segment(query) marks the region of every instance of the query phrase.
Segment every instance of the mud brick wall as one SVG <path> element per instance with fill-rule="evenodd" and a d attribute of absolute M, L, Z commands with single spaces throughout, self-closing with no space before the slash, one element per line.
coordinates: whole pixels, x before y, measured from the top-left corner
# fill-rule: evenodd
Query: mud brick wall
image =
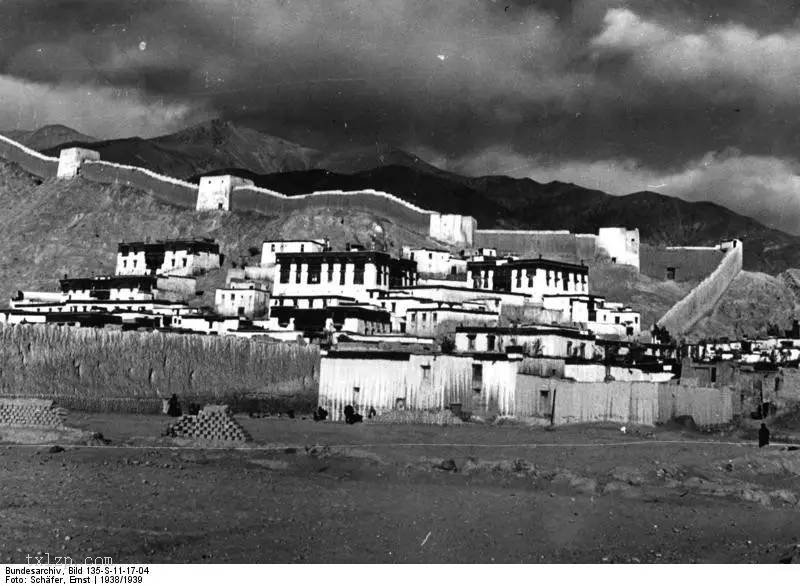
<path fill-rule="evenodd" d="M 245 442 L 251 439 L 248 433 L 238 424 L 227 405 L 208 405 L 196 415 L 184 415 L 168 427 L 164 435 L 171 437 L 217 441 L 238 442 Z"/>
<path fill-rule="evenodd" d="M 53 401 L 42 399 L 6 399 L 0 398 L 0 426 L 17 426 L 51 428 L 64 428 L 65 410 L 56 408 Z"/>

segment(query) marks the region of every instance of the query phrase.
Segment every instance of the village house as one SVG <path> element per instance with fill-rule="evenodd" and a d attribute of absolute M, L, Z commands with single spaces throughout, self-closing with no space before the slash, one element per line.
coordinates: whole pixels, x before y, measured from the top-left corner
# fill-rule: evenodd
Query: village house
<path fill-rule="evenodd" d="M 541 303 L 545 294 L 589 294 L 588 266 L 541 259 L 501 259 L 472 261 L 467 264 L 467 281 L 472 287 L 527 295 L 531 301 Z"/>
<path fill-rule="evenodd" d="M 191 240 L 168 240 L 153 242 L 123 242 L 118 245 L 116 268 L 116 275 L 177 275 L 188 276 L 205 273 L 206 271 L 220 268 L 221 260 L 219 245 L 211 239 L 193 239 Z"/>
<path fill-rule="evenodd" d="M 262 249 L 260 266 L 264 268 L 274 268 L 277 261 L 276 255 L 282 253 L 299 253 L 324 252 L 329 250 L 329 244 L 327 240 L 316 240 L 309 239 L 305 240 L 265 240 L 262 245 Z"/>
<path fill-rule="evenodd" d="M 322 309 L 331 306 L 356 303 L 355 298 L 333 295 L 322 296 L 300 295 L 284 295 L 277 297 L 274 296 L 269 299 L 269 307 L 294 307 L 302 309 Z"/>
<path fill-rule="evenodd" d="M 579 358 L 587 360 L 602 358 L 602 349 L 597 345 L 594 335 L 580 329 L 561 326 L 526 325 L 509 327 L 475 326 L 456 327 L 455 338 L 456 351 L 461 353 L 480 352 L 504 352 L 510 347 L 521 347 L 524 355 L 529 356 L 557 358 Z"/>
<path fill-rule="evenodd" d="M 420 276 L 434 276 L 444 278 L 450 277 L 455 278 L 462 276 L 466 277 L 466 267 L 467 263 L 465 259 L 454 256 L 447 249 L 423 248 L 413 248 L 408 246 L 404 246 L 401 253 L 401 257 L 405 259 L 409 259 L 416 262 L 417 266 L 417 271 Z"/>
<path fill-rule="evenodd" d="M 435 337 L 445 334 L 455 332 L 457 327 L 468 326 L 497 326 L 500 317 L 499 313 L 480 308 L 472 308 L 453 306 L 416 306 L 408 309 L 406 313 L 406 326 L 405 331 L 408 335 Z"/>
<path fill-rule="evenodd" d="M 413 286 L 417 280 L 416 263 L 405 259 L 396 259 L 385 253 L 372 251 L 328 251 L 307 253 L 277 253 L 276 258 L 276 278 L 273 284 L 273 297 L 312 296 L 318 297 L 333 296 L 349 297 L 365 303 L 370 299 L 369 290 Z"/>
<path fill-rule="evenodd" d="M 272 307 L 268 319 L 254 320 L 254 325 L 270 332 L 298 332 L 307 337 L 321 337 L 334 332 L 347 332 L 365 335 L 386 334 L 391 332 L 391 315 L 387 312 L 370 306 L 360 305 L 335 305 L 320 309 L 303 309 L 292 307 Z"/>
<path fill-rule="evenodd" d="M 231 280 L 226 288 L 217 289 L 215 295 L 215 311 L 222 316 L 238 316 L 251 318 L 261 316 L 269 313 L 269 293 L 266 286 L 260 282 L 244 280 Z"/>

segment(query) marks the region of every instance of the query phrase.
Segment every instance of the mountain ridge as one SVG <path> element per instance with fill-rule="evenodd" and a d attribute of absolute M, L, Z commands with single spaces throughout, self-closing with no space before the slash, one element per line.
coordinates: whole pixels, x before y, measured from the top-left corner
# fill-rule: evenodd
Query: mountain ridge
<path fill-rule="evenodd" d="M 530 178 L 514 178 L 498 175 L 468 177 L 435 167 L 414 154 L 386 144 L 326 153 L 228 122 L 214 120 L 150 140 L 137 137 L 93 142 L 72 141 L 45 149 L 45 154 L 55 155 L 64 146 L 82 146 L 99 150 L 104 160 L 144 167 L 163 174 L 196 181 L 199 176 L 226 171 L 246 176 L 257 184 L 289 195 L 329 189 L 375 189 L 390 192 L 418 206 L 443 212 L 467 214 L 476 217 L 480 228 L 533 229 L 566 229 L 578 232 L 595 232 L 601 226 L 639 227 L 642 242 L 654 245 L 713 245 L 724 239 L 739 238 L 745 242 L 745 270 L 777 274 L 787 269 L 800 266 L 800 237 L 763 225 L 758 221 L 711 202 L 691 202 L 672 196 L 647 191 L 618 196 L 568 183 L 556 182 L 542 183 Z"/>

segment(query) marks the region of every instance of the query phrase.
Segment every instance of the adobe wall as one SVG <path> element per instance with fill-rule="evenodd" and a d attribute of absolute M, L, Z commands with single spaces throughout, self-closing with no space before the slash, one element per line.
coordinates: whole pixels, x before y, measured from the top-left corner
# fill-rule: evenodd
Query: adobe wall
<path fill-rule="evenodd" d="M 673 337 L 678 337 L 690 330 L 698 320 L 711 311 L 728 288 L 735 277 L 741 272 L 743 257 L 743 247 L 741 241 L 736 241 L 725 251 L 717 268 L 700 283 L 685 297 L 668 310 L 666 314 L 656 322 L 658 326 L 666 329 Z"/>
<path fill-rule="evenodd" d="M 43 179 L 47 179 L 55 177 L 57 173 L 59 161 L 58 157 L 47 157 L 38 152 L 23 145 L 4 136 L 0 135 L 0 157 L 17 164 L 27 172 Z"/>
<path fill-rule="evenodd" d="M 697 425 L 714 425 L 727 423 L 732 420 L 734 413 L 734 395 L 729 388 L 720 388 L 690 387 L 667 383 L 659 385 L 658 392 L 658 421 L 664 423 L 677 416 L 690 415 Z"/>
<path fill-rule="evenodd" d="M 231 191 L 230 207 L 231 211 L 254 212 L 272 216 L 287 214 L 319 207 L 347 210 L 359 209 L 372 213 L 383 215 L 394 221 L 403 223 L 415 230 L 424 234 L 429 233 L 431 212 L 412 205 L 390 194 L 369 190 L 349 192 L 337 191 L 328 191 L 296 196 L 288 196 L 265 189 L 253 187 L 237 187 Z"/>
<path fill-rule="evenodd" d="M 197 201 L 198 186 L 193 184 L 155 173 L 142 168 L 122 165 L 103 161 L 85 161 L 81 167 L 80 175 L 89 180 L 105 184 L 120 184 L 151 192 L 155 199 L 171 205 L 194 209 Z"/>
<path fill-rule="evenodd" d="M 690 415 L 698 425 L 712 425 L 728 423 L 732 420 L 734 412 L 733 395 L 729 389 L 722 389 L 688 386 L 670 383 L 613 381 L 609 382 L 578 382 L 521 374 L 517 374 L 516 411 L 518 417 L 550 417 L 553 397 L 555 401 L 554 424 L 567 424 L 591 422 L 607 422 L 652 425 L 664 423 L 677 416 Z M 549 390 L 551 402 L 544 411 L 540 399 L 540 391 Z"/>
<path fill-rule="evenodd" d="M 590 242 L 583 238 L 579 249 L 577 236 L 567 231 L 484 230 L 475 230 L 474 244 L 475 248 L 496 248 L 499 254 L 512 253 L 526 257 L 535 257 L 540 254 L 545 258 L 569 262 L 590 261 L 594 259 L 595 251 L 594 238 Z"/>
<path fill-rule="evenodd" d="M 699 281 L 709 276 L 719 265 L 725 253 L 714 247 L 656 247 L 645 244 L 641 246 L 641 261 L 640 272 L 655 279 L 663 280 L 667 279 L 667 270 L 670 266 L 675 268 L 675 281 Z"/>
<path fill-rule="evenodd" d="M 611 261 L 640 268 L 640 245 L 638 229 L 631 230 L 617 227 L 599 228 L 598 234 L 577 234 L 564 230 L 549 231 L 535 230 L 475 230 L 475 247 L 496 248 L 499 253 L 512 253 L 520 256 L 531 257 L 541 256 L 550 259 L 574 263 L 583 262 L 588 264 L 598 260 Z"/>

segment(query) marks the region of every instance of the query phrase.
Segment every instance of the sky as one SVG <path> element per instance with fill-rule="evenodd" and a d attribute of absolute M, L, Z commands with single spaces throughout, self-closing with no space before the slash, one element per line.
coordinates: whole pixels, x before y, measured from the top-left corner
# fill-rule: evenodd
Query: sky
<path fill-rule="evenodd" d="M 223 118 L 317 148 L 335 149 L 386 142 L 413 152 L 443 168 L 474 175 L 503 174 L 545 181 L 562 180 L 618 194 L 649 190 L 698 201 L 714 201 L 779 229 L 800 234 L 800 7 L 795 0 L 497 0 L 0 0 L 0 129 L 29 129 L 56 122 L 100 138 L 165 134 L 211 118 Z"/>

